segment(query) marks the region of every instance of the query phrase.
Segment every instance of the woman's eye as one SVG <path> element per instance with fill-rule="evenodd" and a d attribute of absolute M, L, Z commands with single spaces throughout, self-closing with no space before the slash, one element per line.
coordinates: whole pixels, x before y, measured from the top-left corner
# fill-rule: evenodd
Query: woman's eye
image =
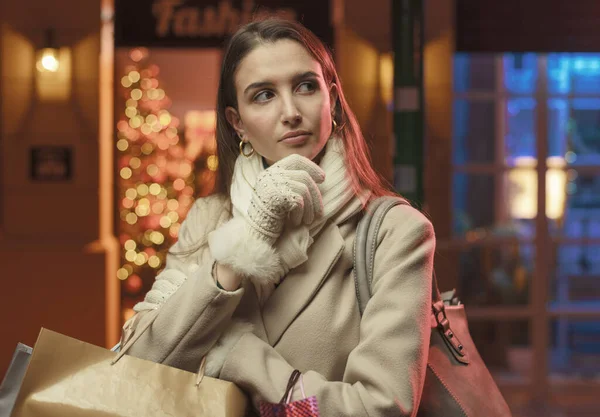
<path fill-rule="evenodd" d="M 253 100 L 257 102 L 261 102 L 269 100 L 273 95 L 273 93 L 269 91 L 263 91 L 254 96 Z"/>
<path fill-rule="evenodd" d="M 304 82 L 299 85 L 297 90 L 302 93 L 311 92 L 312 92 L 317 89 L 316 88 L 315 83 L 311 82 Z"/>

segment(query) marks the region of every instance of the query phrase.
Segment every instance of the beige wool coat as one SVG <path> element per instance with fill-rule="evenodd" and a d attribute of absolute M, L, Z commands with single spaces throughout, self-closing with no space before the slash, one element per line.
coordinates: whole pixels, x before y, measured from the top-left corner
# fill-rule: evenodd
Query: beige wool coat
<path fill-rule="evenodd" d="M 261 399 L 277 403 L 284 393 L 289 377 L 295 368 L 302 372 L 307 397 L 316 395 L 322 417 L 356 416 L 383 417 L 416 415 L 425 375 L 430 332 L 431 284 L 435 238 L 431 223 L 418 210 L 402 204 L 388 211 L 378 235 L 371 299 L 361 319 L 358 307 L 353 276 L 353 243 L 360 212 L 327 224 L 315 239 L 308 253 L 308 261 L 290 272 L 261 309 L 252 284 L 246 284 L 230 293 L 217 287 L 211 273 L 213 261 L 207 244 L 188 257 L 169 256 L 165 270 L 161 274 L 174 273 L 186 278 L 180 287 L 161 304 L 158 318 L 131 349 L 132 355 L 194 372 L 232 318 L 238 317 L 253 323 L 253 331 L 243 335 L 227 356 L 219 377 L 235 383 L 249 394 L 255 405 Z M 185 250 L 205 240 L 207 234 L 230 217 L 230 201 L 220 196 L 197 199 L 183 224 L 173 252 Z M 300 390 L 295 390 L 293 400 L 301 399 Z"/>

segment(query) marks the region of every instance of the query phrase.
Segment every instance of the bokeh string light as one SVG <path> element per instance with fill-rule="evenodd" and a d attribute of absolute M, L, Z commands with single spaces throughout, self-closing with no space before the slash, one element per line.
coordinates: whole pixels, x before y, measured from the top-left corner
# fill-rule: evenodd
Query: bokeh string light
<path fill-rule="evenodd" d="M 164 267 L 167 249 L 175 242 L 180 225 L 193 201 L 188 190 L 194 190 L 193 160 L 188 158 L 180 140 L 179 120 L 168 111 L 172 103 L 158 81 L 159 68 L 149 62 L 148 50 L 137 48 L 129 52 L 131 63 L 120 80 L 123 93 L 123 113 L 117 124 L 116 148 L 119 152 L 118 158 L 120 217 L 121 266 L 116 273 L 116 277 L 123 282 L 124 296 L 139 300 L 140 295 L 150 287 L 160 268 Z"/>
<path fill-rule="evenodd" d="M 165 267 L 167 251 L 176 240 L 183 220 L 196 197 L 206 195 L 214 189 L 218 163 L 214 133 L 216 118 L 214 111 L 189 111 L 184 118 L 185 123 L 181 125 L 179 119 L 170 113 L 171 101 L 159 81 L 159 67 L 150 62 L 148 49 L 136 48 L 129 52 L 130 62 L 120 80 L 122 95 L 122 113 L 117 123 L 116 148 L 118 152 L 118 179 L 121 256 L 121 265 L 115 275 L 122 283 L 123 320 L 133 315 L 132 308 L 151 287 L 157 274 Z"/>

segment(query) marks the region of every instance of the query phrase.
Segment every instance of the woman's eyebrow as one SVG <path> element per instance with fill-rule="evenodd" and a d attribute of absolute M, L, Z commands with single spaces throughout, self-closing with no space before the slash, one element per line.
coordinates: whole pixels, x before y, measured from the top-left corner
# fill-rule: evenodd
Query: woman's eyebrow
<path fill-rule="evenodd" d="M 310 78 L 318 78 L 319 76 L 318 74 L 312 71 L 305 71 L 307 72 L 300 73 L 296 75 L 292 78 L 294 82 L 301 81 L 299 80 Z"/>
<path fill-rule="evenodd" d="M 248 93 L 250 90 L 255 89 L 272 86 L 273 84 L 272 82 L 264 81 L 260 81 L 262 82 L 258 82 L 252 83 L 246 87 L 246 88 L 244 91 L 244 95 Z"/>
<path fill-rule="evenodd" d="M 275 84 L 270 81 L 260 81 L 252 83 L 245 88 L 244 94 L 247 94 L 250 90 L 255 89 L 273 86 Z M 295 83 L 303 79 L 312 78 L 317 78 L 320 76 L 313 71 L 305 71 L 307 72 L 298 73 L 292 77 L 293 82 Z"/>

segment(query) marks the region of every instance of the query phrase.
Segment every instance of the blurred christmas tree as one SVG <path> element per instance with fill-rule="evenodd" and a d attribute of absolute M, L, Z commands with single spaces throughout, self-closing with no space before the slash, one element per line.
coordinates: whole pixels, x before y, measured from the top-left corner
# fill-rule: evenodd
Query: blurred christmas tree
<path fill-rule="evenodd" d="M 160 68 L 150 63 L 147 50 L 136 48 L 129 52 L 131 63 L 126 69 L 121 81 L 123 96 L 122 102 L 124 113 L 117 124 L 118 169 L 119 173 L 118 200 L 120 215 L 119 237 L 122 248 L 121 266 L 116 275 L 122 282 L 122 304 L 126 319 L 135 303 L 150 289 L 158 272 L 164 267 L 166 252 L 175 241 L 182 221 L 194 200 L 194 159 L 197 155 L 186 150 L 178 119 L 169 112 L 171 102 L 160 85 L 158 78 Z"/>

